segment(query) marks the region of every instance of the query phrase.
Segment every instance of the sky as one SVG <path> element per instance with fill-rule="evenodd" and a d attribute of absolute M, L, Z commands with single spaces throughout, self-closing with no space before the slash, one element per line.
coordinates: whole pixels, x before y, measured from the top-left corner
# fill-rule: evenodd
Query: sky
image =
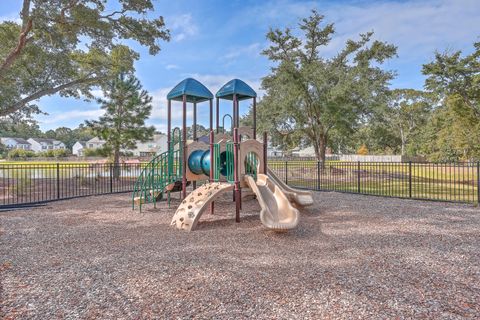
<path fill-rule="evenodd" d="M 171 32 L 171 42 L 160 42 L 162 51 L 155 56 L 150 56 L 146 48 L 128 42 L 141 55 L 135 66 L 137 76 L 153 98 L 153 112 L 147 123 L 164 132 L 166 127 L 166 95 L 176 84 L 185 78 L 192 77 L 200 81 L 214 93 L 225 83 L 234 78 L 242 79 L 261 95 L 261 81 L 269 72 L 272 65 L 260 52 L 269 45 L 265 36 L 270 28 L 296 28 L 300 18 L 307 17 L 313 8 L 325 16 L 325 23 L 334 23 L 336 32 L 330 44 L 322 50 L 322 55 L 328 57 L 339 51 L 348 39 L 358 39 L 360 33 L 375 31 L 374 38 L 398 46 L 398 56 L 384 64 L 384 68 L 396 72 L 397 76 L 391 83 L 391 88 L 408 88 L 423 89 L 424 77 L 421 73 L 422 64 L 432 61 L 435 51 L 450 51 L 461 50 L 466 53 L 473 52 L 473 43 L 480 40 L 480 0 L 449 0 L 373 1 L 351 0 L 321 1 L 267 0 L 263 1 L 249 0 L 168 0 L 154 0 L 155 14 L 163 16 L 167 27 Z M 96 119 L 103 113 L 99 105 L 94 102 L 52 96 L 40 99 L 38 103 L 43 111 L 49 114 L 36 117 L 42 130 L 54 129 L 60 126 L 74 128 L 86 120 Z M 17 20 L 21 7 L 21 0 L 0 0 L 0 20 Z M 208 125 L 208 102 L 198 105 L 200 124 Z M 181 102 L 172 105 L 174 125 L 179 125 L 181 118 Z M 240 106 L 240 114 L 248 112 L 249 103 L 244 101 Z M 222 114 L 231 111 L 231 105 L 226 102 L 221 105 Z M 188 124 L 192 121 L 190 105 Z"/>

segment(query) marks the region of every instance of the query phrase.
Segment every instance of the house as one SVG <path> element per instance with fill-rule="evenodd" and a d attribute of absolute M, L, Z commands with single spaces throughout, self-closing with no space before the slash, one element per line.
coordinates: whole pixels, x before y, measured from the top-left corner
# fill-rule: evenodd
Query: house
<path fill-rule="evenodd" d="M 64 143 L 60 141 L 54 139 L 38 138 L 30 138 L 27 140 L 31 145 L 31 150 L 32 150 L 36 152 L 41 152 L 51 150 L 65 149 L 66 147 Z"/>
<path fill-rule="evenodd" d="M 82 156 L 84 155 L 84 151 L 86 148 L 87 142 L 83 141 L 77 141 L 72 147 L 72 154 L 78 156 Z"/>
<path fill-rule="evenodd" d="M 91 149 L 95 149 L 100 148 L 104 146 L 106 142 L 97 137 L 94 137 L 86 142 L 86 144 L 85 148 Z"/>
<path fill-rule="evenodd" d="M 314 157 L 316 156 L 314 147 L 312 146 L 308 146 L 310 147 L 302 148 L 296 148 L 291 151 L 292 156 L 297 157 Z"/>
<path fill-rule="evenodd" d="M 1 143 L 7 147 L 9 149 L 17 149 L 30 150 L 31 148 L 31 144 L 26 140 L 22 138 L 7 137 L 4 137 L 0 138 Z"/>
<path fill-rule="evenodd" d="M 164 134 L 154 134 L 153 139 L 145 142 L 136 142 L 136 148 L 132 150 L 127 150 L 133 152 L 134 156 L 141 157 L 149 157 L 167 151 L 168 146 L 167 145 L 167 136 Z"/>

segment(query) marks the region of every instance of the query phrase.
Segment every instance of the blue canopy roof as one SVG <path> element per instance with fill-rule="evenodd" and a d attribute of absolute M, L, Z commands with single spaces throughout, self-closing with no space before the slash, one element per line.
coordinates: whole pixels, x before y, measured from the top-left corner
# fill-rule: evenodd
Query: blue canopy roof
<path fill-rule="evenodd" d="M 183 100 L 183 95 L 186 95 L 187 102 L 201 102 L 213 99 L 213 95 L 203 84 L 196 80 L 192 78 L 188 78 L 178 83 L 168 94 L 166 98 L 170 100 L 181 101 Z"/>
<path fill-rule="evenodd" d="M 251 87 L 241 80 L 237 79 L 232 79 L 219 89 L 220 90 L 216 93 L 216 97 L 229 100 L 233 100 L 233 95 L 236 94 L 238 100 L 242 100 L 257 97 L 256 93 Z"/>

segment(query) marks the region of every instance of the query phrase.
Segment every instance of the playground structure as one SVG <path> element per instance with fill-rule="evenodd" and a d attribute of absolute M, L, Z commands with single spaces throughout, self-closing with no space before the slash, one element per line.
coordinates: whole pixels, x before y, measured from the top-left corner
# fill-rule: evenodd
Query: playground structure
<path fill-rule="evenodd" d="M 216 101 L 215 116 L 215 131 L 214 126 L 213 94 L 202 84 L 193 78 L 187 78 L 175 86 L 168 94 L 168 124 L 167 129 L 168 151 L 154 157 L 143 169 L 135 185 L 133 195 L 133 209 L 137 205 L 141 210 L 144 203 L 153 203 L 156 208 L 156 202 L 166 197 L 169 204 L 171 192 L 180 192 L 182 201 L 170 223 L 180 229 L 191 231 L 195 228 L 201 216 L 208 207 L 213 215 L 215 199 L 227 191 L 233 192 L 235 204 L 235 220 L 239 223 L 242 203 L 242 189 L 249 188 L 255 195 L 261 207 L 260 220 L 267 228 L 275 230 L 285 230 L 294 228 L 298 225 L 299 214 L 298 207 L 314 204 L 311 192 L 294 189 L 288 186 L 271 171 L 267 168 L 267 134 L 264 132 L 262 141 L 257 140 L 256 123 L 256 92 L 244 82 L 236 78 L 223 85 L 215 96 Z M 197 137 L 197 104 L 209 101 L 209 137 Z M 253 127 L 239 127 L 239 101 L 253 99 Z M 182 128 L 171 129 L 172 101 L 182 102 Z M 222 127 L 220 127 L 220 100 L 227 100 L 233 102 L 232 115 L 225 114 L 222 119 Z M 193 120 L 191 140 L 187 140 L 187 103 L 193 103 Z M 231 130 L 228 134 L 225 130 L 225 119 L 228 115 L 231 120 Z M 187 188 L 190 184 L 193 190 L 187 196 Z M 204 182 L 198 189 L 197 182 Z"/>

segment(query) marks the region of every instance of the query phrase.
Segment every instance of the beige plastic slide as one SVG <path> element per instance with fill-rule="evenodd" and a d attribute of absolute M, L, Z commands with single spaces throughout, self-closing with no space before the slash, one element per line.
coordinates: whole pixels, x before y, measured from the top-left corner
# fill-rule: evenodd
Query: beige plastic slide
<path fill-rule="evenodd" d="M 299 217 L 299 211 L 293 207 L 281 188 L 271 179 L 267 176 L 262 174 L 257 174 L 257 182 L 250 176 L 245 176 L 245 180 L 249 187 L 254 192 L 261 207 L 260 218 L 264 226 L 274 230 L 281 231 L 294 228 L 297 226 Z"/>
<path fill-rule="evenodd" d="M 290 201 L 294 202 L 300 206 L 308 206 L 313 204 L 313 197 L 311 192 L 306 190 L 301 190 L 293 188 L 284 183 L 272 170 L 268 168 L 268 175 L 282 190 Z"/>
<path fill-rule="evenodd" d="M 176 228 L 190 231 L 194 229 L 202 214 L 208 206 L 216 197 L 225 192 L 233 189 L 233 184 L 216 182 L 214 183 L 206 183 L 192 192 L 185 198 L 177 209 L 172 219 L 171 225 L 177 226 Z"/>

